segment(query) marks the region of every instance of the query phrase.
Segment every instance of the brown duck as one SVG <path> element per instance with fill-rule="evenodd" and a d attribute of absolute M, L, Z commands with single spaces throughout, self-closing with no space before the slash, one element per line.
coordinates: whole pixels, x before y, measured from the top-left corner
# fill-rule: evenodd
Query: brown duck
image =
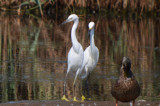
<path fill-rule="evenodd" d="M 122 64 L 120 71 L 120 76 L 119 78 L 112 87 L 111 89 L 111 93 L 112 95 L 116 100 L 116 106 L 118 106 L 118 101 L 124 102 L 128 102 L 132 101 L 133 105 L 134 106 L 135 102 L 135 100 L 140 94 L 140 87 L 133 74 L 131 70 L 130 71 L 131 67 L 131 62 L 129 58 L 127 57 L 123 57 Z"/>

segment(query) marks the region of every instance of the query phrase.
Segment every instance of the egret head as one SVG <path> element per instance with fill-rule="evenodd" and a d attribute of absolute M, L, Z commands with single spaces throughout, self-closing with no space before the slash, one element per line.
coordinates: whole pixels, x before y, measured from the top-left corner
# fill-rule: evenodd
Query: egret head
<path fill-rule="evenodd" d="M 90 22 L 88 26 L 90 31 L 91 30 L 94 28 L 95 24 L 94 22 Z"/>
<path fill-rule="evenodd" d="M 71 14 L 67 19 L 68 20 L 65 20 L 62 24 L 68 23 L 69 22 L 74 21 L 80 18 L 75 14 Z"/>
<path fill-rule="evenodd" d="M 90 33 L 94 33 L 94 29 L 93 31 L 95 24 L 94 22 L 90 22 L 88 25 L 89 28 L 88 35 L 89 38 L 90 34 L 93 35 Z"/>

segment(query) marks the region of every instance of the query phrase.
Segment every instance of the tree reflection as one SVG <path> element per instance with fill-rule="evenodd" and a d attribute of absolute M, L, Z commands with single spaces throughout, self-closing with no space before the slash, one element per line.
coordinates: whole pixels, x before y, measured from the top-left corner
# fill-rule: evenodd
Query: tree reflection
<path fill-rule="evenodd" d="M 1 79 L 0 84 L 0 98 L 1 102 L 4 102 L 18 100 L 48 100 L 52 99 L 56 100 L 61 98 L 63 89 L 63 80 L 66 73 L 67 63 L 67 54 L 71 45 L 70 34 L 71 24 L 67 24 L 64 26 L 60 26 L 56 23 L 60 23 L 63 19 L 56 21 L 44 19 L 24 18 L 1 15 L 0 18 L 1 23 L 0 26 L 0 76 Z M 89 18 L 81 19 L 78 26 L 77 35 L 78 39 L 85 49 L 89 44 L 89 40 L 87 37 L 87 26 L 90 21 L 95 21 L 96 25 L 95 35 L 95 40 L 96 44 L 100 51 L 100 59 L 98 65 L 95 70 L 92 74 L 90 80 L 90 91 L 92 95 L 92 100 L 113 100 L 113 99 L 110 93 L 111 83 L 118 78 L 118 76 L 122 58 L 124 56 L 129 56 L 132 62 L 132 69 L 137 79 L 141 83 L 142 92 L 140 98 L 151 100 L 153 100 L 153 96 L 157 97 L 158 100 L 159 90 L 159 82 L 157 82 L 159 77 L 159 72 L 158 68 L 160 64 L 159 57 L 160 37 L 158 36 L 160 33 L 160 19 L 137 19 L 107 18 L 99 18 L 91 17 Z M 68 81 L 72 83 L 67 83 L 66 88 L 68 98 L 72 98 L 72 89 L 73 73 L 70 73 Z M 81 84 L 82 84 L 80 80 L 78 80 L 77 85 L 77 90 L 80 98 L 82 91 Z"/>

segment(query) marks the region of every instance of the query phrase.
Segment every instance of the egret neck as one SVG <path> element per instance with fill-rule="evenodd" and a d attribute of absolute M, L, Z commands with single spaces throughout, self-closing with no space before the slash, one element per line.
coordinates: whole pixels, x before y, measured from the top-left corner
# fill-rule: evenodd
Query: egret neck
<path fill-rule="evenodd" d="M 96 46 L 95 48 L 94 35 L 94 27 L 90 32 L 90 44 L 91 50 L 91 54 L 94 55 L 95 51 L 96 52 L 95 50 Z M 95 56 L 91 56 L 93 57 Z"/>
<path fill-rule="evenodd" d="M 79 51 L 79 47 L 80 45 L 76 37 L 76 30 L 78 26 L 79 20 L 77 18 L 74 22 L 71 32 L 71 36 L 72 44 L 74 50 L 77 54 Z"/>

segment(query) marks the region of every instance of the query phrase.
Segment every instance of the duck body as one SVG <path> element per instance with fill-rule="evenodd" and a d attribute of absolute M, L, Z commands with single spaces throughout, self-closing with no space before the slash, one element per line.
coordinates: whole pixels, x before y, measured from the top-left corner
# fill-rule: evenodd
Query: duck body
<path fill-rule="evenodd" d="M 119 101 L 124 102 L 129 102 L 136 99 L 140 94 L 140 88 L 138 83 L 135 79 L 133 75 L 131 78 L 127 78 L 126 76 L 126 78 L 120 77 L 120 79 L 116 81 L 116 82 L 112 88 L 111 93 L 114 98 Z"/>

